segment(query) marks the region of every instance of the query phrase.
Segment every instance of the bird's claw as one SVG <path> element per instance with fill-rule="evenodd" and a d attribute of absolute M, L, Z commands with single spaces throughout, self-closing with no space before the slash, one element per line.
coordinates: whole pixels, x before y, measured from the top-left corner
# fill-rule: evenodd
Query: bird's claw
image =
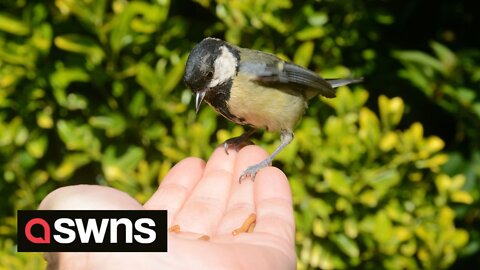
<path fill-rule="evenodd" d="M 242 138 L 242 136 L 238 136 L 240 137 L 235 137 L 227 140 L 223 143 L 224 149 L 226 154 L 228 155 L 228 150 L 230 146 L 233 146 L 234 150 L 237 152 L 242 148 L 248 145 L 252 145 L 254 143 L 248 139 Z"/>
<path fill-rule="evenodd" d="M 255 170 L 248 170 L 252 167 L 250 167 L 243 171 L 239 178 L 239 185 L 245 179 L 250 177 L 253 182 L 254 180 L 256 175 L 258 171 L 259 170 L 253 171 Z"/>
<path fill-rule="evenodd" d="M 262 169 L 271 165 L 271 161 L 268 159 L 266 159 L 257 164 L 247 167 L 242 173 L 239 178 L 239 181 L 240 185 L 243 179 L 249 178 L 253 181 L 254 181 L 256 174 Z"/>

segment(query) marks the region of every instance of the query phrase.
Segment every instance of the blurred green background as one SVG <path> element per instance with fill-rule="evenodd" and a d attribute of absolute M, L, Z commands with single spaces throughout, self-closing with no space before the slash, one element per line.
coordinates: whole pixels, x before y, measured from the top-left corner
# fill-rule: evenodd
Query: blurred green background
<path fill-rule="evenodd" d="M 108 185 L 127 192 L 143 203 L 152 194 L 171 166 L 188 155 L 207 158 L 220 142 L 243 131 L 205 107 L 196 118 L 191 93 L 181 80 L 187 56 L 194 44 L 207 36 L 215 36 L 239 45 L 271 52 L 316 71 L 324 77 L 364 76 L 364 84 L 340 88 L 336 99 L 315 99 L 295 132 L 295 139 L 274 163 L 288 175 L 292 187 L 297 228 L 298 269 L 475 269 L 480 263 L 480 38 L 474 25 L 480 25 L 476 1 L 394 1 L 320 0 L 316 1 L 268 0 L 245 1 L 209 0 L 186 1 L 64 0 L 47 1 L 1 0 L 0 8 L 0 269 L 42 269 L 46 266 L 40 253 L 16 253 L 16 209 L 35 209 L 46 194 L 58 187 L 81 183 Z M 280 143 L 278 134 L 259 134 L 255 141 L 270 152 Z"/>

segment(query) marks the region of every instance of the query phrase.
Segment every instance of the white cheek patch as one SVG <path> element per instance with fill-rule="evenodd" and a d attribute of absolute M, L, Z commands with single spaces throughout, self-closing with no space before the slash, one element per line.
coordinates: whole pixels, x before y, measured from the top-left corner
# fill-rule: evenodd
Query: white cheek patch
<path fill-rule="evenodd" d="M 214 65 L 214 74 L 212 79 L 209 84 L 211 88 L 226 82 L 232 78 L 236 74 L 237 60 L 233 54 L 224 46 L 220 47 L 221 53 L 219 57 L 215 60 Z"/>

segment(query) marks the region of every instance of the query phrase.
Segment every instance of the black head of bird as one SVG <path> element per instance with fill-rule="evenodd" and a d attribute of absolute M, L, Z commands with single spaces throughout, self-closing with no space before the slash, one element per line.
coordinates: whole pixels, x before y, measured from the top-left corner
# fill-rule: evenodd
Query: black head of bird
<path fill-rule="evenodd" d="M 314 72 L 289 62 L 283 60 L 272 54 L 245 48 L 241 48 L 216 38 L 206 38 L 193 48 L 188 58 L 185 69 L 184 80 L 187 85 L 195 94 L 195 104 L 197 113 L 203 101 L 204 101 L 226 118 L 238 124 L 250 126 L 250 130 L 238 137 L 232 138 L 223 143 L 228 154 L 228 147 L 233 145 L 235 149 L 247 142 L 256 129 L 264 128 L 269 131 L 281 131 L 281 143 L 275 151 L 267 158 L 259 163 L 249 167 L 241 174 L 240 180 L 250 176 L 252 180 L 259 170 L 269 165 L 277 154 L 293 140 L 293 129 L 304 113 L 308 100 L 318 95 L 330 98 L 335 97 L 335 88 L 341 86 L 362 81 L 362 79 L 347 78 L 343 79 L 325 80 Z"/>

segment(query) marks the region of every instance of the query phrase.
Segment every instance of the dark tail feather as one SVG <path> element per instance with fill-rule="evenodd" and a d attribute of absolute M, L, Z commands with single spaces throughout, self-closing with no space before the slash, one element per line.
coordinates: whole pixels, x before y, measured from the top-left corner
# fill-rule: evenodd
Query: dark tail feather
<path fill-rule="evenodd" d="M 328 81 L 332 87 L 332 88 L 336 88 L 342 86 L 343 86 L 354 83 L 358 83 L 363 81 L 363 78 L 345 78 L 343 79 L 327 79 L 327 83 Z"/>

